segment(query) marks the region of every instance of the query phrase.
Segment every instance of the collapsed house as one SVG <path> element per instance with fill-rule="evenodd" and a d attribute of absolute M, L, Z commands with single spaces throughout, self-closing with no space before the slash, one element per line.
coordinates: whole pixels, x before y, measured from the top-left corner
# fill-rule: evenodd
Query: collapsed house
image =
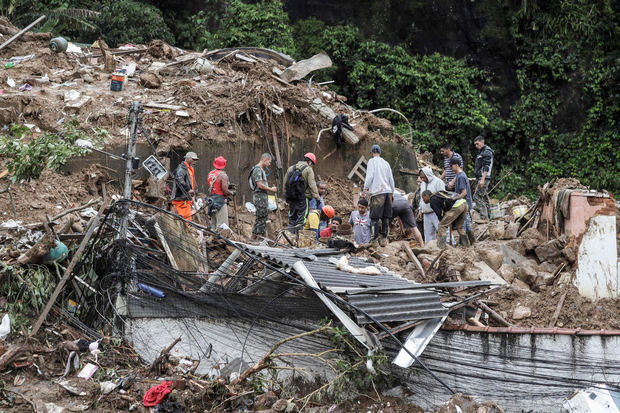
<path fill-rule="evenodd" d="M 348 252 L 322 246 L 299 248 L 279 243 L 256 245 L 244 242 L 253 216 L 241 210 L 244 199 L 231 216 L 236 234 L 228 237 L 165 212 L 165 176 L 158 181 L 142 169 L 133 171 L 130 193 L 111 205 L 83 216 L 81 222 L 64 225 L 57 237 L 68 244 L 79 242 L 86 250 L 79 265 L 90 269 L 89 288 L 81 298 L 80 318 L 61 312 L 74 325 L 126 336 L 145 360 L 153 361 L 180 336 L 170 353 L 196 363 L 196 373 L 219 376 L 224 365 L 236 365 L 236 372 L 258 361 L 273 344 L 299 333 L 315 330 L 327 318 L 344 327 L 366 352 L 384 352 L 391 359 L 390 374 L 413 393 L 411 400 L 425 408 L 439 407 L 455 391 L 497 401 L 507 411 L 550 411 L 579 388 L 616 389 L 620 374 L 617 255 L 614 199 L 608 194 L 569 190 L 565 183 L 543 188 L 538 203 L 520 199 L 502 203 L 505 211 L 487 225 L 476 225 L 480 243 L 469 250 L 418 248 L 407 240 L 397 240 L 384 249 Z M 26 209 L 26 194 L 48 192 L 44 185 L 80 181 L 81 187 L 63 196 L 73 200 L 106 196 L 105 185 L 122 179 L 126 163 L 108 155 L 122 153 L 128 131 L 127 106 L 137 99 L 143 103 L 136 157 L 156 156 L 168 172 L 190 148 L 199 154 L 198 180 L 204 180 L 215 155 L 229 158 L 231 180 L 239 183 L 239 196 L 247 195 L 246 172 L 262 151 L 274 153 L 276 183 L 288 165 L 310 149 L 319 155 L 318 171 L 333 187 L 334 206 L 340 214 L 350 211 L 369 145 L 380 141 L 400 187 L 411 189 L 419 165 L 413 147 L 395 133 L 389 121 L 347 106 L 346 99 L 313 82 L 299 81 L 310 67 L 325 65 L 323 55 L 297 66 L 289 57 L 264 49 L 232 49 L 201 53 L 182 51 L 160 42 L 114 50 L 79 47 L 60 55 L 49 50 L 44 38 L 10 44 L 3 54 L 33 56 L 18 63 L 21 72 L 3 71 L 0 81 L 16 83 L 2 94 L 0 112 L 3 124 L 24 121 L 33 132 L 53 130 L 72 116 L 84 125 L 109 129 L 110 135 L 101 152 L 70 163 L 66 170 L 74 176 L 51 175 L 48 182 L 9 187 L 1 199 L 7 205 L 9 195 L 19 211 Z M 7 262 L 15 262 L 39 243 L 44 232 L 7 220 L 1 238 L 12 246 L 2 251 Z M 341 150 L 335 153 L 335 143 L 319 132 L 330 126 L 333 115 L 346 111 L 356 126 Z M 319 334 L 286 343 L 283 348 L 290 353 L 318 354 L 331 348 L 328 336 Z M 329 368 L 309 357 L 291 356 L 293 367 L 329 376 Z M 109 66 L 126 68 L 122 91 L 110 91 Z M 60 195 L 46 205 L 51 209 L 63 199 Z M 35 87 L 18 90 L 21 83 Z M 90 229 L 86 219 L 97 219 Z"/>

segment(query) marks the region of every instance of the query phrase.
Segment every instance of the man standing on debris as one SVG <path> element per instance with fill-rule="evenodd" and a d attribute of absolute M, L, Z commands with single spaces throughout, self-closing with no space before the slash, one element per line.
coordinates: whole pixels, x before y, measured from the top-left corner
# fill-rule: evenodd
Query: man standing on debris
<path fill-rule="evenodd" d="M 444 170 L 442 174 L 440 179 L 443 180 L 447 189 L 451 189 L 454 188 L 455 180 L 455 175 L 450 166 L 451 160 L 455 159 L 459 161 L 459 165 L 463 168 L 463 160 L 460 154 L 452 151 L 451 144 L 446 142 L 441 146 L 440 152 L 443 157 Z"/>
<path fill-rule="evenodd" d="M 475 161 L 475 176 L 478 182 L 477 188 L 473 196 L 473 199 L 476 203 L 476 208 L 480 214 L 482 219 L 487 220 L 489 219 L 490 206 L 489 207 L 488 187 L 490 178 L 491 180 L 494 157 L 494 151 L 487 145 L 485 145 L 485 138 L 479 134 L 474 140 L 474 145 L 479 151 Z"/>
<path fill-rule="evenodd" d="M 393 218 L 398 217 L 401 221 L 405 237 L 407 238 L 414 237 L 420 246 L 424 244 L 421 233 L 417 228 L 412 206 L 409 202 L 405 194 L 399 190 L 395 190 L 394 195 L 394 200 L 392 206 L 392 214 Z"/>
<path fill-rule="evenodd" d="M 440 234 L 446 234 L 448 228 L 452 226 L 459 234 L 459 244 L 466 247 L 470 246 L 469 241 L 464 229 L 464 223 L 468 210 L 468 206 L 465 199 L 454 199 L 449 192 L 444 191 L 440 191 L 434 194 L 430 190 L 426 190 L 422 193 L 422 197 L 425 203 L 429 204 L 437 216 L 440 220 L 438 230 L 439 235 L 437 242 L 438 247 L 442 249 L 446 247 L 446 238 Z"/>
<path fill-rule="evenodd" d="M 372 237 L 372 241 L 378 240 L 379 234 L 379 225 L 381 222 L 381 235 L 380 246 L 386 246 L 389 229 L 389 221 L 392 216 L 392 205 L 394 189 L 395 189 L 391 166 L 381 156 L 381 149 L 379 145 L 375 144 L 371 148 L 372 157 L 367 164 L 367 169 L 362 196 L 364 197 L 370 192 L 370 212 Z"/>
<path fill-rule="evenodd" d="M 424 221 L 424 241 L 427 243 L 437 238 L 437 232 L 439 224 L 439 220 L 438 217 L 429 204 L 422 198 L 419 209 L 423 215 Z M 430 166 L 424 166 L 419 173 L 419 177 L 422 179 L 421 192 L 429 191 L 433 193 L 445 190 L 445 184 L 440 178 L 435 177 Z"/>
<path fill-rule="evenodd" d="M 171 194 L 172 206 L 176 209 L 176 213 L 185 219 L 191 221 L 193 199 L 196 192 L 195 176 L 194 171 L 194 166 L 198 158 L 196 152 L 187 152 L 184 162 L 178 165 L 172 175 L 173 181 L 173 185 Z"/>
<path fill-rule="evenodd" d="M 310 152 L 305 154 L 303 160 L 289 167 L 284 177 L 285 195 L 287 201 L 289 205 L 289 231 L 295 233 L 301 229 L 305 223 L 308 212 L 308 206 L 309 200 L 314 199 L 319 203 L 319 194 L 312 165 L 316 165 L 316 156 Z"/>
<path fill-rule="evenodd" d="M 209 208 L 210 221 L 212 229 L 217 229 L 223 224 L 228 225 L 228 209 L 227 207 L 228 197 L 235 193 L 229 187 L 229 180 L 225 171 L 223 170 L 226 166 L 227 161 L 224 157 L 220 156 L 213 161 L 214 170 L 210 171 L 207 178 L 208 189 L 208 193 L 212 201 L 212 203 Z"/>
<path fill-rule="evenodd" d="M 453 158 L 450 162 L 450 166 L 455 175 L 455 179 L 454 192 L 462 199 L 466 199 L 468 206 L 468 212 L 467 212 L 464 224 L 465 231 L 469 240 L 470 245 L 473 245 L 475 241 L 475 236 L 472 227 L 471 213 L 472 207 L 472 193 L 470 183 L 468 177 L 464 172 L 458 160 Z"/>
<path fill-rule="evenodd" d="M 266 222 L 268 218 L 269 211 L 268 206 L 268 192 L 277 193 L 277 186 L 269 187 L 265 170 L 271 165 L 272 157 L 269 153 L 263 153 L 258 164 L 253 167 L 250 173 L 249 180 L 249 184 L 250 188 L 253 192 L 253 203 L 256 209 L 256 218 L 252 233 L 252 239 L 260 239 L 260 237 L 265 237 L 266 231 Z"/>

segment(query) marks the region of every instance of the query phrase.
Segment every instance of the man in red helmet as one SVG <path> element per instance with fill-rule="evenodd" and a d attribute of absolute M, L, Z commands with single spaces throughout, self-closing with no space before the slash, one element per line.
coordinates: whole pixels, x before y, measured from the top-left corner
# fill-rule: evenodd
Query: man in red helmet
<path fill-rule="evenodd" d="M 225 171 L 223 170 L 226 166 L 227 161 L 224 157 L 220 156 L 214 159 L 213 165 L 215 169 L 210 172 L 207 177 L 208 193 L 212 201 L 212 203 L 209 208 L 210 221 L 212 229 L 215 229 L 224 224 L 228 225 L 228 210 L 227 205 L 228 197 L 234 194 L 229 188 L 229 180 Z"/>
<path fill-rule="evenodd" d="M 318 204 L 320 198 L 312 166 L 316 164 L 316 156 L 311 152 L 304 154 L 304 159 L 289 167 L 284 178 L 284 184 L 286 201 L 289 205 L 289 231 L 296 233 L 298 231 L 303 228 L 308 212 L 308 204 L 310 199 L 316 199 Z"/>

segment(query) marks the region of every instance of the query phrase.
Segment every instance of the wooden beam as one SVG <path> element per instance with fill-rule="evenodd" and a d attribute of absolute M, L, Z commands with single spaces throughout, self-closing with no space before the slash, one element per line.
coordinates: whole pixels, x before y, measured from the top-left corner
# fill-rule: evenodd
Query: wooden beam
<path fill-rule="evenodd" d="M 47 16 L 43 15 L 36 20 L 32 23 L 17 33 L 1 45 L 0 46 L 0 50 L 4 48 L 22 36 L 29 30 L 37 24 L 45 19 L 46 17 Z"/>

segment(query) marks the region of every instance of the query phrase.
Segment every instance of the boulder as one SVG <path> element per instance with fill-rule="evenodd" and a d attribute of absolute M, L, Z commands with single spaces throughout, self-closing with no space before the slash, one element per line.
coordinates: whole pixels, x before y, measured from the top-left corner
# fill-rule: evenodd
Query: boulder
<path fill-rule="evenodd" d="M 540 262 L 553 261 L 561 256 L 561 251 L 563 247 L 562 243 L 559 240 L 555 239 L 546 242 L 542 244 L 535 248 L 535 252 Z"/>
<path fill-rule="evenodd" d="M 145 72 L 141 74 L 140 75 L 140 83 L 143 87 L 151 89 L 155 89 L 161 87 L 162 82 L 160 76 L 153 72 Z"/>
<path fill-rule="evenodd" d="M 484 262 L 478 262 L 466 267 L 463 276 L 464 280 L 472 281 L 477 280 L 485 280 L 500 284 L 507 284 L 507 282 L 490 267 Z"/>
<path fill-rule="evenodd" d="M 539 243 L 540 243 L 544 242 L 545 238 L 544 237 L 537 229 L 533 228 L 528 228 L 521 234 L 521 238 L 526 239 L 534 239 L 539 241 Z"/>
<path fill-rule="evenodd" d="M 518 269 L 516 273 L 516 278 L 522 281 L 530 286 L 534 284 L 535 281 L 538 274 L 537 264 L 532 260 L 527 260 L 520 264 Z"/>
<path fill-rule="evenodd" d="M 575 250 L 572 248 L 566 247 L 561 250 L 562 255 L 572 264 L 576 261 L 576 257 Z"/>
<path fill-rule="evenodd" d="M 493 271 L 497 272 L 502 265 L 504 258 L 502 253 L 495 249 L 481 249 L 477 251 L 479 256 Z"/>
<path fill-rule="evenodd" d="M 518 266 L 523 262 L 527 260 L 525 257 L 514 249 L 507 245 L 501 245 L 500 248 L 501 253 L 503 256 L 503 260 L 502 264 L 509 264 L 514 266 Z"/>
<path fill-rule="evenodd" d="M 541 271 L 537 273 L 537 275 L 533 285 L 532 288 L 535 291 L 540 291 L 540 287 L 553 285 L 554 279 L 553 274 L 549 272 Z"/>
<path fill-rule="evenodd" d="M 515 270 L 513 266 L 508 264 L 504 264 L 499 268 L 498 273 L 507 283 L 512 283 L 515 278 Z"/>
<path fill-rule="evenodd" d="M 515 278 L 512 283 L 511 286 L 514 288 L 527 291 L 531 291 L 529 285 L 522 281 L 517 278 Z"/>
<path fill-rule="evenodd" d="M 527 239 L 523 239 L 523 245 L 525 249 L 527 252 L 531 252 L 535 250 L 535 248 L 541 244 L 542 243 L 538 240 L 533 238 L 525 238 Z"/>
<path fill-rule="evenodd" d="M 506 241 L 504 245 L 511 248 L 519 254 L 523 256 L 526 255 L 526 250 L 523 239 L 518 238 L 516 239 Z"/>
<path fill-rule="evenodd" d="M 557 266 L 549 262 L 545 262 L 543 263 L 538 265 L 538 270 L 541 271 L 552 273 L 556 271 Z"/>
<path fill-rule="evenodd" d="M 519 229 L 520 226 L 518 222 L 514 222 L 509 224 L 508 224 L 504 230 L 503 240 L 504 239 L 512 239 L 516 238 L 518 233 Z"/>
<path fill-rule="evenodd" d="M 512 319 L 516 320 L 520 320 L 531 316 L 531 310 L 529 307 L 521 305 L 522 304 L 517 304 L 517 305 L 513 311 Z"/>

